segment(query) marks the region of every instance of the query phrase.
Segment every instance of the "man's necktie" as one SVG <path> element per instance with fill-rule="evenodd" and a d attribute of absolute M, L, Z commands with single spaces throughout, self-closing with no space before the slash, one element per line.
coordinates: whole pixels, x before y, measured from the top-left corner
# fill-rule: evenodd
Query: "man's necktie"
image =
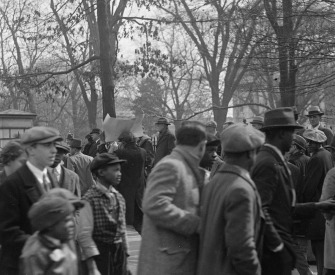
<path fill-rule="evenodd" d="M 47 176 L 46 174 L 43 174 L 43 186 L 45 191 L 48 192 L 50 189 L 50 185 L 48 181 Z"/>

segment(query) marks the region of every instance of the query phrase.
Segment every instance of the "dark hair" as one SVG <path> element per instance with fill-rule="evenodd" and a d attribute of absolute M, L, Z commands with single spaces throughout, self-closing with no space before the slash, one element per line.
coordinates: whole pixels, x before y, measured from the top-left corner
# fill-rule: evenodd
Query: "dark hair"
<path fill-rule="evenodd" d="M 205 125 L 199 122 L 195 121 L 184 121 L 181 126 L 177 131 L 176 134 L 177 144 L 182 145 L 192 146 L 196 146 L 202 141 L 206 140 L 206 136 Z"/>
<path fill-rule="evenodd" d="M 118 139 L 119 139 L 119 141 L 127 143 L 135 143 L 136 141 L 136 139 L 132 132 L 128 131 L 125 131 L 121 133 Z"/>
<path fill-rule="evenodd" d="M 3 165 L 7 165 L 10 161 L 12 161 L 16 159 L 22 155 L 24 151 L 21 145 L 22 144 L 17 141 L 9 141 L 3 149 L 2 149 L 0 158 Z"/>

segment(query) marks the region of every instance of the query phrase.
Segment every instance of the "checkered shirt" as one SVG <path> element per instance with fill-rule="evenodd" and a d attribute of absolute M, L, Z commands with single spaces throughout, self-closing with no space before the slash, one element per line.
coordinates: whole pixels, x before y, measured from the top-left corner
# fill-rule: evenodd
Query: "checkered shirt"
<path fill-rule="evenodd" d="M 123 242 L 127 248 L 126 233 L 126 228 L 125 213 L 126 209 L 125 205 L 125 201 L 122 195 L 117 191 L 113 188 L 108 190 L 102 186 L 97 181 L 97 184 L 92 186 L 83 197 L 83 199 L 88 201 L 92 208 L 94 220 L 93 239 L 96 241 L 101 242 L 106 244 L 110 244 Z"/>

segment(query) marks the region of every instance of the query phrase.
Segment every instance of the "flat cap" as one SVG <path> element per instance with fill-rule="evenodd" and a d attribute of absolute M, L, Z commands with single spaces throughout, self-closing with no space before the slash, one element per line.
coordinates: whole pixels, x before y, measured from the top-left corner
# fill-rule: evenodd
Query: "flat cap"
<path fill-rule="evenodd" d="M 67 145 L 68 144 L 62 141 L 57 141 L 55 145 L 55 146 L 58 150 L 62 150 L 66 152 L 70 152 L 70 147 Z"/>
<path fill-rule="evenodd" d="M 206 135 L 207 137 L 207 141 L 206 146 L 219 146 L 220 144 L 220 139 L 215 136 L 215 135 L 207 133 Z"/>
<path fill-rule="evenodd" d="M 56 129 L 49 127 L 40 126 L 36 126 L 29 129 L 22 135 L 21 139 L 21 143 L 24 145 L 28 145 L 40 143 L 41 144 L 58 141 L 62 141 L 63 139 L 60 135 L 59 131 Z"/>
<path fill-rule="evenodd" d="M 73 148 L 80 148 L 82 147 L 82 143 L 81 139 L 79 139 L 73 138 L 70 143 L 70 147 Z"/>
<path fill-rule="evenodd" d="M 98 169 L 114 164 L 122 163 L 126 162 L 126 160 L 120 159 L 115 155 L 110 153 L 104 153 L 97 155 L 93 160 L 90 166 L 90 169 L 92 172 Z"/>
<path fill-rule="evenodd" d="M 68 190 L 63 188 L 53 188 L 42 197 L 42 199 L 47 198 L 51 198 L 55 197 L 62 198 L 68 201 L 77 209 L 84 207 L 85 203 L 78 197 Z"/>
<path fill-rule="evenodd" d="M 46 197 L 42 198 L 31 207 L 28 213 L 28 216 L 31 222 L 32 227 L 36 230 L 40 231 L 50 227 L 62 220 L 70 214 L 75 210 L 74 206 L 67 200 L 63 198 L 57 197 Z"/>
<path fill-rule="evenodd" d="M 321 131 L 320 130 L 310 129 L 306 129 L 303 134 L 303 137 L 306 139 L 319 143 L 324 143 L 327 139 L 326 135 Z"/>
<path fill-rule="evenodd" d="M 218 128 L 217 127 L 217 123 L 215 121 L 211 120 L 212 121 L 207 122 L 205 126 L 208 127 Z"/>
<path fill-rule="evenodd" d="M 234 124 L 228 127 L 222 131 L 221 136 L 221 141 L 224 152 L 235 153 L 239 153 L 253 150 L 261 146 L 265 141 L 265 136 L 262 132 L 258 130 L 253 127 L 243 124 L 237 123 L 239 124 Z"/>

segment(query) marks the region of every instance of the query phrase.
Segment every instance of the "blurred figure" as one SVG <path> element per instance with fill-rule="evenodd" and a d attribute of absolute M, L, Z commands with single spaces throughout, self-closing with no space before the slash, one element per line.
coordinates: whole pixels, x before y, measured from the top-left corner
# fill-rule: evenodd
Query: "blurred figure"
<path fill-rule="evenodd" d="M 332 158 L 334 163 L 335 163 L 335 139 L 334 136 L 330 144 L 325 146 L 323 147 L 332 154 Z"/>
<path fill-rule="evenodd" d="M 90 165 L 93 160 L 93 158 L 89 156 L 85 155 L 81 152 L 82 144 L 80 139 L 73 139 L 70 145 L 70 153 L 71 155 L 68 159 L 67 164 L 67 168 L 74 172 L 79 176 L 80 182 L 81 195 L 83 196 L 86 192 L 95 182 L 93 178 L 92 174 L 90 170 Z"/>
<path fill-rule="evenodd" d="M 263 127 L 264 120 L 263 117 L 259 116 L 255 116 L 251 122 L 250 123 L 253 127 L 259 130 L 259 129 Z"/>
<path fill-rule="evenodd" d="M 93 128 L 90 134 L 92 138 L 92 142 L 93 141 L 89 150 L 89 151 L 88 155 L 94 158 L 97 155 L 98 151 L 98 147 L 100 144 L 100 136 L 102 132 L 99 128 Z"/>
<path fill-rule="evenodd" d="M 131 132 L 124 132 L 120 135 L 119 140 L 122 144 L 121 148 L 120 148 L 114 152 L 116 156 L 126 161 L 121 167 L 122 178 L 120 184 L 115 188 L 121 193 L 125 200 L 126 204 L 126 223 L 129 225 L 133 225 L 137 232 L 141 233 L 142 222 L 143 216 L 141 208 L 142 208 L 142 201 L 145 183 L 145 170 L 146 151 L 136 145 L 136 140 L 134 136 Z"/>
<path fill-rule="evenodd" d="M 25 152 L 20 142 L 16 141 L 9 141 L 5 146 L 1 152 L 0 156 L 1 162 L 3 166 L 3 171 L 0 172 L 0 186 L 7 178 L 7 177 L 13 173 L 23 165 L 26 161 L 27 157 Z"/>
<path fill-rule="evenodd" d="M 54 176 L 58 183 L 59 187 L 64 188 L 70 191 L 74 194 L 79 197 L 81 197 L 80 181 L 79 177 L 76 173 L 65 167 L 64 168 L 62 160 L 64 156 L 64 155 L 70 152 L 70 147 L 64 142 L 56 142 L 56 147 L 57 151 L 54 163 L 50 166 L 51 168 L 50 170 L 53 176 Z"/>
<path fill-rule="evenodd" d="M 206 133 L 208 133 L 215 136 L 216 134 L 217 136 L 217 123 L 214 121 L 212 120 L 206 123 Z"/>
<path fill-rule="evenodd" d="M 306 173 L 304 181 L 304 188 L 302 192 L 302 198 L 303 202 L 319 202 L 322 191 L 324 180 L 329 170 L 334 166 L 331 154 L 321 146 L 327 139 L 326 135 L 322 131 L 315 129 L 306 129 L 303 135 L 307 142 L 308 148 L 308 152 L 312 155 L 306 167 Z M 316 259 L 318 274 L 323 274 L 324 258 L 325 219 L 321 213 L 317 213 L 312 220 L 308 222 L 306 237 L 310 239 L 313 253 Z"/>
<path fill-rule="evenodd" d="M 82 153 L 86 155 L 89 155 L 89 151 L 92 144 L 93 144 L 93 140 L 91 135 L 89 134 L 85 136 L 85 145 L 83 150 Z"/>
<path fill-rule="evenodd" d="M 168 127 L 169 123 L 166 118 L 159 118 L 155 125 L 159 134 L 157 142 L 155 156 L 153 165 L 156 165 L 161 159 L 170 154 L 175 146 L 175 141 L 176 139 L 174 135 L 169 131 Z"/>
<path fill-rule="evenodd" d="M 226 163 L 221 167 L 219 171 L 214 177 L 204 188 L 202 196 L 201 213 L 200 252 L 197 274 L 201 275 L 214 274 L 256 274 L 261 275 L 261 267 L 260 258 L 262 247 L 261 247 L 263 236 L 262 210 L 260 198 L 255 185 L 250 177 L 249 172 L 255 161 L 256 157 L 256 150 L 263 144 L 265 139 L 264 134 L 257 130 L 242 124 L 235 124 L 225 129 L 221 135 L 225 156 Z"/>
<path fill-rule="evenodd" d="M 197 122 L 188 122 L 177 130 L 176 136 L 177 140 L 177 146 L 173 149 L 172 153 L 160 161 L 153 169 L 149 176 L 143 202 L 143 208 L 144 216 L 141 245 L 138 266 L 138 275 L 148 275 L 175 274 L 192 275 L 196 274 L 196 270 L 198 253 L 198 238 L 200 219 L 199 215 L 200 207 L 200 191 L 204 184 L 206 171 L 198 167 L 206 149 L 206 134 L 204 125 Z"/>
<path fill-rule="evenodd" d="M 144 136 L 139 137 L 137 141 L 137 145 L 141 148 L 143 148 L 146 152 L 146 158 L 145 167 L 146 177 L 150 174 L 152 167 L 154 159 L 154 155 L 155 155 L 152 142 L 150 137 L 145 134 L 142 135 Z"/>
<path fill-rule="evenodd" d="M 308 118 L 311 125 L 312 129 L 319 130 L 323 132 L 327 138 L 324 144 L 322 145 L 329 145 L 331 142 L 333 138 L 333 134 L 331 130 L 322 126 L 321 124 L 321 120 L 323 113 L 318 106 L 311 106 L 308 111 L 308 114 L 306 115 Z"/>
<path fill-rule="evenodd" d="M 69 132 L 67 135 L 66 140 L 67 146 L 68 144 L 69 146 L 72 141 L 74 137 L 74 135 L 73 134 Z"/>

